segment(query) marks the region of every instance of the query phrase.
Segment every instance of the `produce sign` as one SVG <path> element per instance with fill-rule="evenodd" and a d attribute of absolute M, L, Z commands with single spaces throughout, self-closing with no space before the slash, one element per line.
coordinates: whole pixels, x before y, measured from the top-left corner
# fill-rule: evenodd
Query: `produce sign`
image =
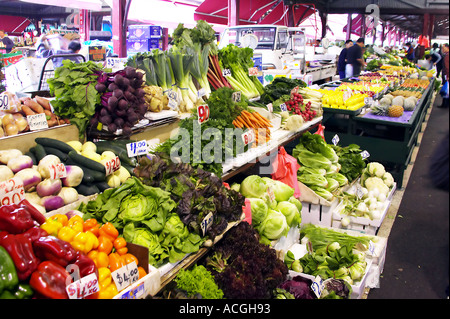
<path fill-rule="evenodd" d="M 141 140 L 143 141 L 134 142 L 126 144 L 127 149 L 128 157 L 135 157 L 139 155 L 146 155 L 148 152 L 148 148 L 146 140 Z"/>
<path fill-rule="evenodd" d="M 98 292 L 100 290 L 99 286 L 98 279 L 95 273 L 93 273 L 80 279 L 66 286 L 66 289 L 69 299 L 82 299 L 88 296 Z"/>
<path fill-rule="evenodd" d="M 16 204 L 22 201 L 25 197 L 25 192 L 23 182 L 19 177 L 14 177 L 6 181 L 0 182 L 0 206 L 7 205 Z"/>
<path fill-rule="evenodd" d="M 198 117 L 198 123 L 201 124 L 209 120 L 210 111 L 208 105 L 199 105 L 197 109 Z"/>
<path fill-rule="evenodd" d="M 44 129 L 48 128 L 48 124 L 47 122 L 46 115 L 43 113 L 40 114 L 30 115 L 27 116 L 27 120 L 29 127 L 30 131 L 32 131 Z"/>

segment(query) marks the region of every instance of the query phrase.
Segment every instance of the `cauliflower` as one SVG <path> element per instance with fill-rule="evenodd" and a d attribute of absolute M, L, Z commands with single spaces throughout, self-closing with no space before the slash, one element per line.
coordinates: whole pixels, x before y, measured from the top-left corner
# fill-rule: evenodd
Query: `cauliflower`
<path fill-rule="evenodd" d="M 365 180 L 364 185 L 370 193 L 370 191 L 375 191 L 376 188 L 380 194 L 381 192 L 387 196 L 389 192 L 389 187 L 385 185 L 384 181 L 380 177 L 372 176 L 374 177 L 369 177 Z"/>
<path fill-rule="evenodd" d="M 382 178 L 384 183 L 385 183 L 385 185 L 389 187 L 389 188 L 393 186 L 394 182 L 393 176 L 389 172 L 385 172 Z"/>
<path fill-rule="evenodd" d="M 374 176 L 382 178 L 385 173 L 385 169 L 383 165 L 377 162 L 372 162 L 367 165 L 367 167 L 368 171 L 371 176 Z"/>
<path fill-rule="evenodd" d="M 287 130 L 295 132 L 300 130 L 304 122 L 303 117 L 300 115 L 291 115 L 287 120 L 284 126 L 284 129 Z"/>

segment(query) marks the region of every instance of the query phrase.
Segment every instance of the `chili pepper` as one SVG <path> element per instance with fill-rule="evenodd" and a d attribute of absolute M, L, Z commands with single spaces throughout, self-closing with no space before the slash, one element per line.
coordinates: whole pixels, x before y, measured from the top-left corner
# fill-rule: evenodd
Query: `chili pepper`
<path fill-rule="evenodd" d="M 64 267 L 71 263 L 75 260 L 76 256 L 76 252 L 74 248 L 69 243 L 58 238 L 53 236 L 48 236 L 44 237 L 41 237 L 35 241 L 34 240 L 33 246 L 36 256 L 42 260 L 48 260 L 53 261 Z"/>
<path fill-rule="evenodd" d="M 107 254 L 108 254 L 112 251 L 113 245 L 113 243 L 109 238 L 102 235 L 98 237 L 98 243 L 99 241 L 98 250 L 100 252 L 104 252 Z"/>
<path fill-rule="evenodd" d="M 53 236 L 57 236 L 58 232 L 63 226 L 63 224 L 56 219 L 48 218 L 45 223 L 43 223 L 40 227 L 46 231 L 47 231 L 48 234 Z"/>
<path fill-rule="evenodd" d="M 17 205 L 13 204 L 14 205 L 5 205 L 0 208 L 0 230 L 4 230 L 11 234 L 20 234 L 33 227 L 37 224 L 28 211 L 22 208 Z"/>
<path fill-rule="evenodd" d="M 30 238 L 24 234 L 18 234 L 16 235 L 5 232 L 0 232 L 0 246 L 3 246 L 9 254 L 13 261 L 16 269 L 19 280 L 22 281 L 26 280 L 37 268 L 39 264 L 39 259 L 35 256 Z"/>
<path fill-rule="evenodd" d="M 110 239 L 112 243 L 117 237 L 118 237 L 119 233 L 115 226 L 112 223 L 108 222 L 101 226 L 99 230 L 99 234 L 100 236 L 104 236 Z"/>
<path fill-rule="evenodd" d="M 59 229 L 57 236 L 60 239 L 69 242 L 71 242 L 76 234 L 78 233 L 77 231 L 73 229 L 68 226 L 64 226 Z"/>
<path fill-rule="evenodd" d="M 113 243 L 115 250 L 119 255 L 123 255 L 127 253 L 128 251 L 127 244 L 126 240 L 122 237 L 119 237 L 115 239 Z"/>
<path fill-rule="evenodd" d="M 94 235 L 98 237 L 99 235 L 99 231 L 100 225 L 95 218 L 91 218 L 84 221 L 83 226 L 83 231 L 89 231 L 93 233 Z"/>
<path fill-rule="evenodd" d="M 69 227 L 73 229 L 78 232 L 83 232 L 83 224 L 84 222 L 81 216 L 77 215 L 75 215 L 69 219 L 67 225 Z"/>
<path fill-rule="evenodd" d="M 103 252 L 99 252 L 98 250 L 91 250 L 88 254 L 87 256 L 94 261 L 94 262 L 98 269 L 99 268 L 108 267 L 109 263 L 109 258 L 107 254 Z"/>
<path fill-rule="evenodd" d="M 66 288 L 67 283 L 71 281 L 71 278 L 68 272 L 60 265 L 52 261 L 43 261 L 38 267 L 32 274 L 29 283 L 32 288 L 40 294 L 45 297 L 52 299 L 68 299 Z"/>
<path fill-rule="evenodd" d="M 84 253 L 87 254 L 93 249 L 95 249 L 99 246 L 99 242 L 97 237 L 93 234 L 90 232 L 80 232 L 75 235 L 70 243 L 75 249 Z"/>
<path fill-rule="evenodd" d="M 43 237 L 48 236 L 48 232 L 43 229 L 39 227 L 36 226 L 32 228 L 23 233 L 23 235 L 29 238 L 32 243 L 41 237 Z"/>
<path fill-rule="evenodd" d="M 0 246 L 0 294 L 5 290 L 13 290 L 17 286 L 18 282 L 18 277 L 13 260 L 6 250 L 6 249 Z"/>
<path fill-rule="evenodd" d="M 118 253 L 112 253 L 110 254 L 109 255 L 109 263 L 110 271 L 113 272 L 118 269 L 120 268 L 124 265 L 123 261 L 121 257 Z"/>

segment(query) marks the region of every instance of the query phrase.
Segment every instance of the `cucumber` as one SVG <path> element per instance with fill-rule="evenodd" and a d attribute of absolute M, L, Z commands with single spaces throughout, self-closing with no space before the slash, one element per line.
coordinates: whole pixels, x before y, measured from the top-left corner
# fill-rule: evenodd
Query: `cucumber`
<path fill-rule="evenodd" d="M 133 177 L 134 175 L 134 167 L 121 162 L 121 166 L 123 166 Z"/>
<path fill-rule="evenodd" d="M 96 185 L 92 184 L 81 184 L 76 187 L 75 188 L 79 194 L 86 196 L 90 196 L 91 195 L 100 193 L 100 191 L 98 187 Z"/>
<path fill-rule="evenodd" d="M 104 173 L 94 170 L 78 165 L 79 166 L 83 169 L 84 173 L 89 175 L 92 176 L 94 182 L 101 182 L 106 181 L 106 176 Z"/>
<path fill-rule="evenodd" d="M 51 147 L 43 146 L 47 154 L 52 154 L 58 157 L 63 163 L 67 161 L 68 157 L 68 154 L 64 152 L 63 152 L 58 149 Z"/>
<path fill-rule="evenodd" d="M 34 153 L 35 157 L 36 157 L 37 163 L 39 163 L 41 159 L 45 157 L 47 155 L 45 150 L 43 146 L 39 144 L 35 144 L 37 145 L 31 148 L 30 149 L 31 152 Z"/>
<path fill-rule="evenodd" d="M 106 189 L 111 188 L 107 183 L 106 181 L 102 182 L 98 182 L 94 184 L 99 190 L 100 192 L 104 192 Z"/>
<path fill-rule="evenodd" d="M 69 153 L 71 151 L 75 151 L 75 149 L 66 143 L 56 139 L 51 138 L 39 137 L 35 138 L 35 142 L 44 146 L 49 147 L 55 148 L 65 153 Z"/>
<path fill-rule="evenodd" d="M 38 165 L 38 163 L 36 157 L 32 151 L 31 152 L 31 148 L 30 151 L 26 152 L 27 153 L 23 154 L 29 156 L 32 160 L 33 161 L 33 165 Z"/>
<path fill-rule="evenodd" d="M 128 153 L 126 149 L 126 146 L 120 146 L 108 141 L 101 141 L 94 144 L 97 146 L 97 153 L 101 154 L 105 151 L 110 151 L 117 155 L 122 163 L 124 163 L 131 166 L 135 166 L 136 164 L 135 160 L 134 158 L 130 158 L 128 157 Z"/>
<path fill-rule="evenodd" d="M 106 169 L 104 165 L 91 159 L 79 154 L 75 151 L 70 151 L 68 154 L 69 158 L 76 163 L 89 169 L 90 169 L 101 172 L 101 173 L 106 174 Z"/>

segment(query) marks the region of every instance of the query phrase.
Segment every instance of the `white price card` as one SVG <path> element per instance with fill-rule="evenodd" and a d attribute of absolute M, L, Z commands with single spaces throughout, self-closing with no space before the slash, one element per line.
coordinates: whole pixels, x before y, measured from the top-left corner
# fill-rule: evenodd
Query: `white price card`
<path fill-rule="evenodd" d="M 282 103 L 280 106 L 280 108 L 282 112 L 286 112 L 287 111 L 287 107 L 285 103 Z"/>
<path fill-rule="evenodd" d="M 205 104 L 206 105 L 199 105 L 197 109 L 198 119 L 198 123 L 201 124 L 207 121 L 208 121 L 210 113 L 209 106 Z"/>
<path fill-rule="evenodd" d="M 270 102 L 267 106 L 268 111 L 272 113 L 273 111 L 273 104 L 271 103 Z"/>
<path fill-rule="evenodd" d="M 125 65 L 125 64 L 127 61 L 127 59 L 125 58 L 119 58 L 107 57 L 106 60 L 106 67 L 113 69 L 124 69 Z"/>
<path fill-rule="evenodd" d="M 200 88 L 197 93 L 198 94 L 198 98 L 201 98 L 206 95 L 206 92 L 204 88 Z"/>
<path fill-rule="evenodd" d="M 336 146 L 339 142 L 339 140 L 340 140 L 338 135 L 336 134 L 332 139 L 332 143 Z"/>
<path fill-rule="evenodd" d="M 232 101 L 236 103 L 240 102 L 241 100 L 241 92 L 239 91 L 235 92 L 232 95 Z"/>
<path fill-rule="evenodd" d="M 269 186 L 267 190 L 267 191 L 269 198 L 270 201 L 274 201 L 275 199 L 275 195 L 273 190 L 271 186 Z"/>
<path fill-rule="evenodd" d="M 202 220 L 201 225 L 201 227 L 203 235 L 204 237 L 207 231 L 213 223 L 214 219 L 214 216 L 212 212 L 211 212 Z"/>
<path fill-rule="evenodd" d="M 178 106 L 177 100 L 170 98 L 169 97 L 168 107 L 172 109 L 173 110 L 175 110 Z"/>
<path fill-rule="evenodd" d="M 223 69 L 222 71 L 222 75 L 225 77 L 231 76 L 231 70 L 229 69 Z"/>
<path fill-rule="evenodd" d="M 120 168 L 121 164 L 120 160 L 118 156 L 115 156 L 117 157 L 111 159 L 104 164 L 105 165 L 106 175 L 107 176 L 112 174 Z"/>
<path fill-rule="evenodd" d="M 51 164 L 49 167 L 50 179 L 54 179 L 65 178 L 67 175 L 66 168 L 64 164 L 63 163 L 60 163 L 56 164 Z"/>
<path fill-rule="evenodd" d="M 139 280 L 139 276 L 138 269 L 136 262 L 133 261 L 133 262 L 122 267 L 118 269 L 111 274 L 114 281 L 116 285 L 118 291 L 120 291 L 126 288 L 131 285 L 135 282 Z"/>
<path fill-rule="evenodd" d="M 365 159 L 369 157 L 370 157 L 370 155 L 368 151 L 366 150 L 365 150 L 360 153 L 363 159 Z"/>
<path fill-rule="evenodd" d="M 374 102 L 374 101 L 373 97 L 365 97 L 364 100 L 365 105 L 371 106 Z"/>
<path fill-rule="evenodd" d="M 9 96 L 4 92 L 0 94 L 0 110 L 8 110 L 9 108 Z"/>
<path fill-rule="evenodd" d="M 0 206 L 6 205 L 17 204 L 25 198 L 25 193 L 24 189 L 23 182 L 19 177 L 14 177 L 10 179 L 2 182 L 0 182 Z"/>
<path fill-rule="evenodd" d="M 93 294 L 99 291 L 99 286 L 98 279 L 95 273 L 92 273 L 66 286 L 66 291 L 70 299 L 81 299 Z"/>
<path fill-rule="evenodd" d="M 247 145 L 255 141 L 255 134 L 253 129 L 249 129 L 249 130 L 242 134 L 242 139 L 244 143 L 244 145 Z"/>
<path fill-rule="evenodd" d="M 356 187 L 356 197 L 357 195 L 358 199 L 362 199 L 364 195 L 364 192 L 361 185 L 359 184 L 357 184 Z"/>
<path fill-rule="evenodd" d="M 312 284 L 311 283 L 311 288 L 317 297 L 317 298 L 321 298 L 320 297 L 324 288 L 324 284 L 323 280 L 320 276 L 316 276 Z"/>
<path fill-rule="evenodd" d="M 41 113 L 39 114 L 29 115 L 27 116 L 27 120 L 30 130 L 30 131 L 34 131 L 48 128 L 48 124 L 47 119 L 45 113 Z"/>
<path fill-rule="evenodd" d="M 375 245 L 371 239 L 369 242 L 368 253 L 369 255 L 374 256 L 375 254 L 375 249 L 376 249 Z"/>
<path fill-rule="evenodd" d="M 169 98 L 169 99 L 173 99 L 173 100 L 177 101 L 178 96 L 176 91 L 175 91 L 171 89 L 170 89 L 168 93 L 167 94 Z"/>
<path fill-rule="evenodd" d="M 139 141 L 126 144 L 127 152 L 128 153 L 128 157 L 135 157 L 141 155 L 146 155 L 148 151 L 147 141 L 146 140 L 143 140 Z"/>

